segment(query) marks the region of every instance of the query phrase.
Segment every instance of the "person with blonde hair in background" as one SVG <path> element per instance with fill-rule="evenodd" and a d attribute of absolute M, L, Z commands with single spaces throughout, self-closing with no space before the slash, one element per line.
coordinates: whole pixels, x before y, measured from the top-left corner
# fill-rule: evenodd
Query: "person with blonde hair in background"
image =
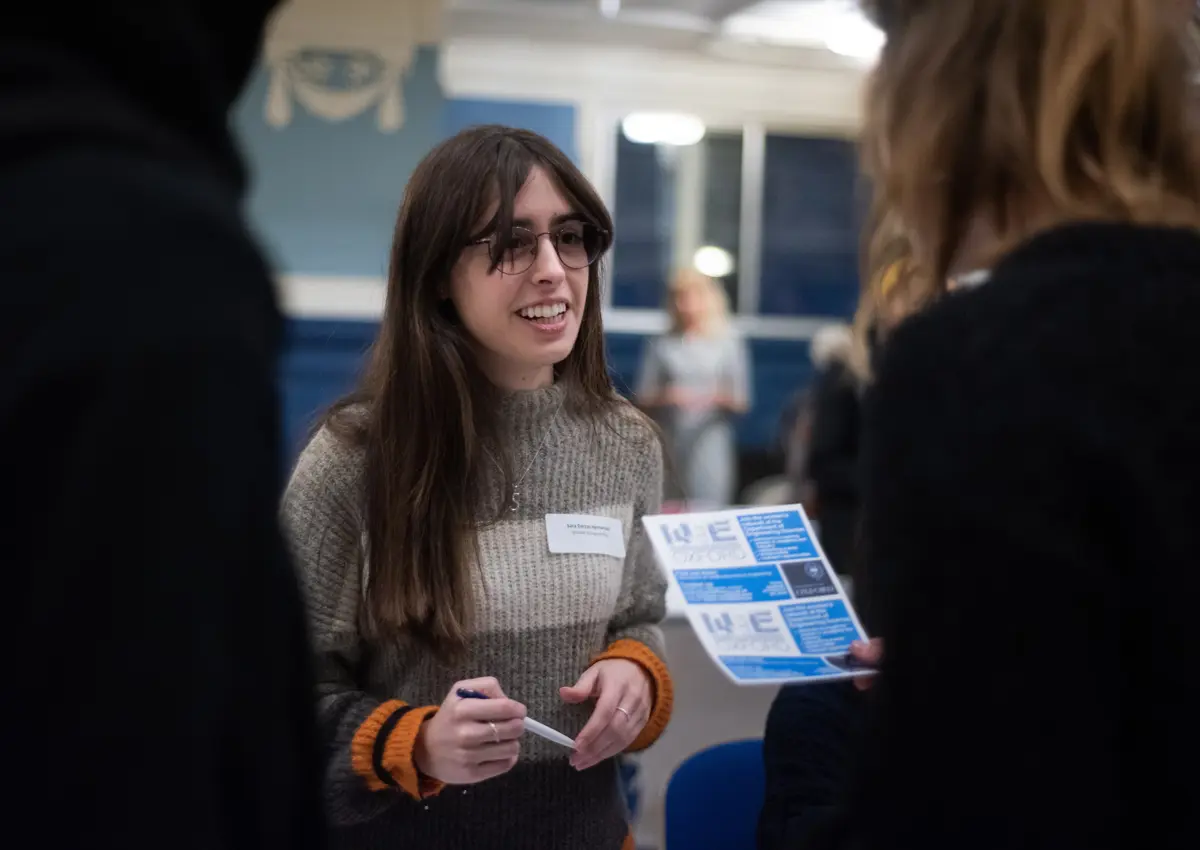
<path fill-rule="evenodd" d="M 726 292 L 719 282 L 690 268 L 679 271 L 669 286 L 667 306 L 671 324 L 667 334 L 649 342 L 644 353 L 636 393 L 639 405 L 651 413 L 659 424 L 686 497 L 697 508 L 725 507 L 734 500 L 737 472 L 735 433 L 731 416 L 746 412 L 750 405 L 749 356 L 744 343 L 730 325 Z"/>
<path fill-rule="evenodd" d="M 1181 3 L 1162 0 L 879 0 L 864 4 L 887 38 L 868 90 L 864 135 L 865 162 L 883 207 L 893 211 L 911 238 L 918 310 L 890 333 L 867 396 L 864 436 L 864 536 L 876 634 L 882 638 L 882 669 L 869 695 L 869 720 L 839 845 L 860 848 L 1040 848 L 1195 847 L 1200 841 L 1193 813 L 1200 701 L 1190 677 L 1164 682 L 1164 672 L 1190 670 L 1200 649 L 1191 623 L 1198 599 L 1200 487 L 1200 385 L 1195 374 L 1194 324 L 1200 312 L 1200 153 L 1197 142 L 1197 61 Z"/>

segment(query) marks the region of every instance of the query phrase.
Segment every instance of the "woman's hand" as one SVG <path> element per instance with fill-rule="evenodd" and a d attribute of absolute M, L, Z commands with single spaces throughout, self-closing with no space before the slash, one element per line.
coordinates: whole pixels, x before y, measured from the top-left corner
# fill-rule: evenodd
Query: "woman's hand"
<path fill-rule="evenodd" d="M 519 740 L 524 732 L 525 706 L 507 698 L 495 678 L 483 678 L 459 682 L 453 686 L 437 713 L 423 724 L 416 738 L 413 756 L 414 764 L 422 774 L 445 783 L 460 785 L 477 783 L 508 772 L 516 763 L 520 750 Z M 457 696 L 458 689 L 469 689 L 487 695 L 490 699 L 464 699 Z"/>
<path fill-rule="evenodd" d="M 606 659 L 592 664 L 575 685 L 559 689 L 564 702 L 578 704 L 595 697 L 597 702 L 590 719 L 576 739 L 576 750 L 571 759 L 572 766 L 579 770 L 587 769 L 624 751 L 638 736 L 648 721 L 652 708 L 653 690 L 650 676 L 639 664 L 623 659 Z"/>
<path fill-rule="evenodd" d="M 883 655 L 883 644 L 881 639 L 873 638 L 865 643 L 856 641 L 851 644 L 850 654 L 865 664 L 877 669 L 882 661 Z M 860 690 L 867 690 L 873 685 L 875 676 L 862 676 L 854 679 L 855 686 Z"/>
<path fill-rule="evenodd" d="M 663 397 L 665 406 L 681 410 L 706 410 L 719 403 L 715 396 L 709 394 L 696 392 L 677 387 L 671 387 L 666 390 Z"/>

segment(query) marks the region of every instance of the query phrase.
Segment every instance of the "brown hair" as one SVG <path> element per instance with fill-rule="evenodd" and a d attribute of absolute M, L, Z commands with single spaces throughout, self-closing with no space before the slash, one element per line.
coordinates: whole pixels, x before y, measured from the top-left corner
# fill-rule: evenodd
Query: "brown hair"
<path fill-rule="evenodd" d="M 364 509 L 369 570 L 364 601 L 363 633 L 372 641 L 405 634 L 423 642 L 442 657 L 452 659 L 464 649 L 473 602 L 470 579 L 483 503 L 481 482 L 492 475 L 491 457 L 501 463 L 505 488 L 511 486 L 512 474 L 496 417 L 498 391 L 477 366 L 470 337 L 445 294 L 456 261 L 467 244 L 512 227 L 514 200 L 536 166 L 545 170 L 578 213 L 610 235 L 613 225 L 603 202 L 575 165 L 548 140 L 532 132 L 498 126 L 483 126 L 466 130 L 436 146 L 419 164 L 409 180 L 394 232 L 383 321 L 358 389 L 332 407 L 324 421 L 337 436 L 365 448 Z M 566 390 L 565 411 L 597 421 L 619 404 L 607 369 L 601 321 L 599 263 L 589 267 L 588 291 L 576 345 L 554 372 Z M 503 240 L 492 258 L 493 271 L 502 259 Z"/>
<path fill-rule="evenodd" d="M 1109 220 L 1194 227 L 1200 224 L 1200 159 L 1197 155 L 1192 86 L 1196 71 L 1194 43 L 1185 33 L 1182 4 L 1143 0 L 864 0 L 864 6 L 888 37 L 868 88 L 864 142 L 864 168 L 875 184 L 876 206 L 901 220 L 912 239 L 913 268 L 918 272 L 908 294 L 916 305 L 939 295 L 974 226 L 982 219 L 997 236 L 996 254 L 1002 253 L 1037 230 L 1072 220 Z M 971 258 L 990 263 L 999 257 Z"/>

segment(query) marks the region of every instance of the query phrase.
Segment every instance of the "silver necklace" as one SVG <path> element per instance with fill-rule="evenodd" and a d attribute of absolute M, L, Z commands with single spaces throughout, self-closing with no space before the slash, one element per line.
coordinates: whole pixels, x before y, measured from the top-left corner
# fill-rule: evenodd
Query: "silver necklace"
<path fill-rule="evenodd" d="M 552 427 L 556 422 L 565 400 L 565 393 L 544 431 L 535 451 L 521 475 L 513 483 L 508 505 L 509 513 L 516 513 L 520 505 L 521 492 L 520 487 L 540 455 L 545 445 Z M 497 459 L 488 450 L 487 454 L 503 477 L 503 468 Z"/>

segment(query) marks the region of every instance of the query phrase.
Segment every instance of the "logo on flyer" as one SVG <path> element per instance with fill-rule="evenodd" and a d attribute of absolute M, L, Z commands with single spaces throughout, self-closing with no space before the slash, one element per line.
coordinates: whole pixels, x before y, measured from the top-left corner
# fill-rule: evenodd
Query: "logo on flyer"
<path fill-rule="evenodd" d="M 709 522 L 672 522 L 661 525 L 660 530 L 676 562 L 685 564 L 704 563 L 715 563 L 725 561 L 738 561 L 746 557 L 746 552 L 730 519 L 722 519 Z"/>

